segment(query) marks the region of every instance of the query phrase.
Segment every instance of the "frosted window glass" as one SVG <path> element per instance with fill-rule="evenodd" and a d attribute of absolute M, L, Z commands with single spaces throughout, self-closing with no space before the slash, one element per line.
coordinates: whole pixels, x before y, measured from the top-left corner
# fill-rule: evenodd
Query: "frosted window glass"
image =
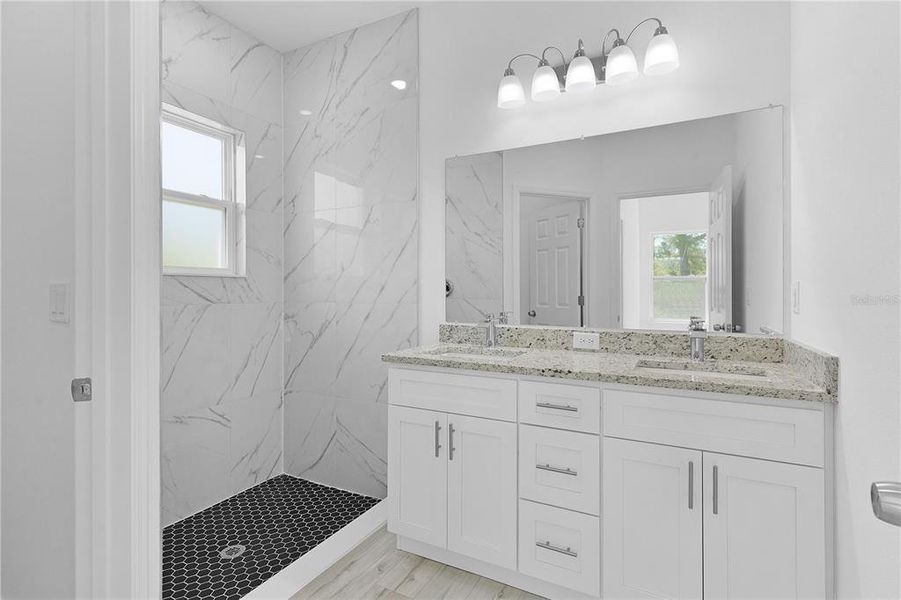
<path fill-rule="evenodd" d="M 216 199 L 223 199 L 223 139 L 207 135 L 167 122 L 163 122 L 161 135 L 162 155 L 162 188 L 189 194 L 205 196 Z"/>
<path fill-rule="evenodd" d="M 162 206 L 162 245 L 163 265 L 170 267 L 222 268 L 227 266 L 225 247 L 226 213 L 223 208 L 202 206 L 168 200 L 164 200 Z"/>

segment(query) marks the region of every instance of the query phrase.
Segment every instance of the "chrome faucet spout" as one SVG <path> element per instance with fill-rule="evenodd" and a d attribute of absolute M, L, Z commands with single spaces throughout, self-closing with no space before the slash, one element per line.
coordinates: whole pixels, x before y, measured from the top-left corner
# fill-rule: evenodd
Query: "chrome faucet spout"
<path fill-rule="evenodd" d="M 493 314 L 488 314 L 485 322 L 486 324 L 486 338 L 485 343 L 486 347 L 493 347 L 497 345 L 497 328 L 496 330 L 497 320 Z"/>
<path fill-rule="evenodd" d="M 706 323 L 699 317 L 690 317 L 689 329 L 690 349 L 690 359 L 695 362 L 703 362 L 705 359 L 705 340 L 707 336 Z"/>

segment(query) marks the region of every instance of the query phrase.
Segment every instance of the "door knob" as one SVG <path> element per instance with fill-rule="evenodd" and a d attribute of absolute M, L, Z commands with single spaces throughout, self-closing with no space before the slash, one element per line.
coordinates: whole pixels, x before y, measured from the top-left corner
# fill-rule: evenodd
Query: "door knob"
<path fill-rule="evenodd" d="M 897 482 L 874 482 L 871 486 L 871 500 L 874 513 L 877 518 L 881 520 L 896 526 L 901 526 L 901 483 Z"/>
<path fill-rule="evenodd" d="M 536 317 L 536 313 L 537 314 L 535 310 L 529 310 L 527 314 L 528 314 L 529 317 Z"/>

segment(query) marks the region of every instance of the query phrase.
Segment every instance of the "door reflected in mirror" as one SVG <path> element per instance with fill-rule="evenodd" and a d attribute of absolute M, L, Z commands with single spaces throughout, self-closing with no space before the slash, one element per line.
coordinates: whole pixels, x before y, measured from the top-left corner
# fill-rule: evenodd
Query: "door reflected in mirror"
<path fill-rule="evenodd" d="M 446 320 L 471 323 L 510 310 L 512 323 L 574 327 L 686 330 L 691 317 L 701 317 L 712 330 L 773 333 L 783 330 L 783 147 L 781 106 L 689 122 L 450 159 L 446 166 L 446 273 L 447 279 Z"/>

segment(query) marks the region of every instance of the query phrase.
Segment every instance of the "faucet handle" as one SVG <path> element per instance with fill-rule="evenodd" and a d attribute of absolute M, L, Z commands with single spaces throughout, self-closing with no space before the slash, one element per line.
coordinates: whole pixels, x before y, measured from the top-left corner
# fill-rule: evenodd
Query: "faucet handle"
<path fill-rule="evenodd" d="M 690 319 L 689 328 L 688 326 L 689 331 L 702 331 L 706 330 L 705 321 L 701 317 L 691 316 Z"/>
<path fill-rule="evenodd" d="M 501 311 L 498 316 L 498 323 L 503 325 L 509 324 L 509 320 L 513 313 L 512 311 Z"/>
<path fill-rule="evenodd" d="M 496 317 L 493 313 L 489 313 L 485 315 L 485 323 L 489 323 L 494 322 Z"/>

